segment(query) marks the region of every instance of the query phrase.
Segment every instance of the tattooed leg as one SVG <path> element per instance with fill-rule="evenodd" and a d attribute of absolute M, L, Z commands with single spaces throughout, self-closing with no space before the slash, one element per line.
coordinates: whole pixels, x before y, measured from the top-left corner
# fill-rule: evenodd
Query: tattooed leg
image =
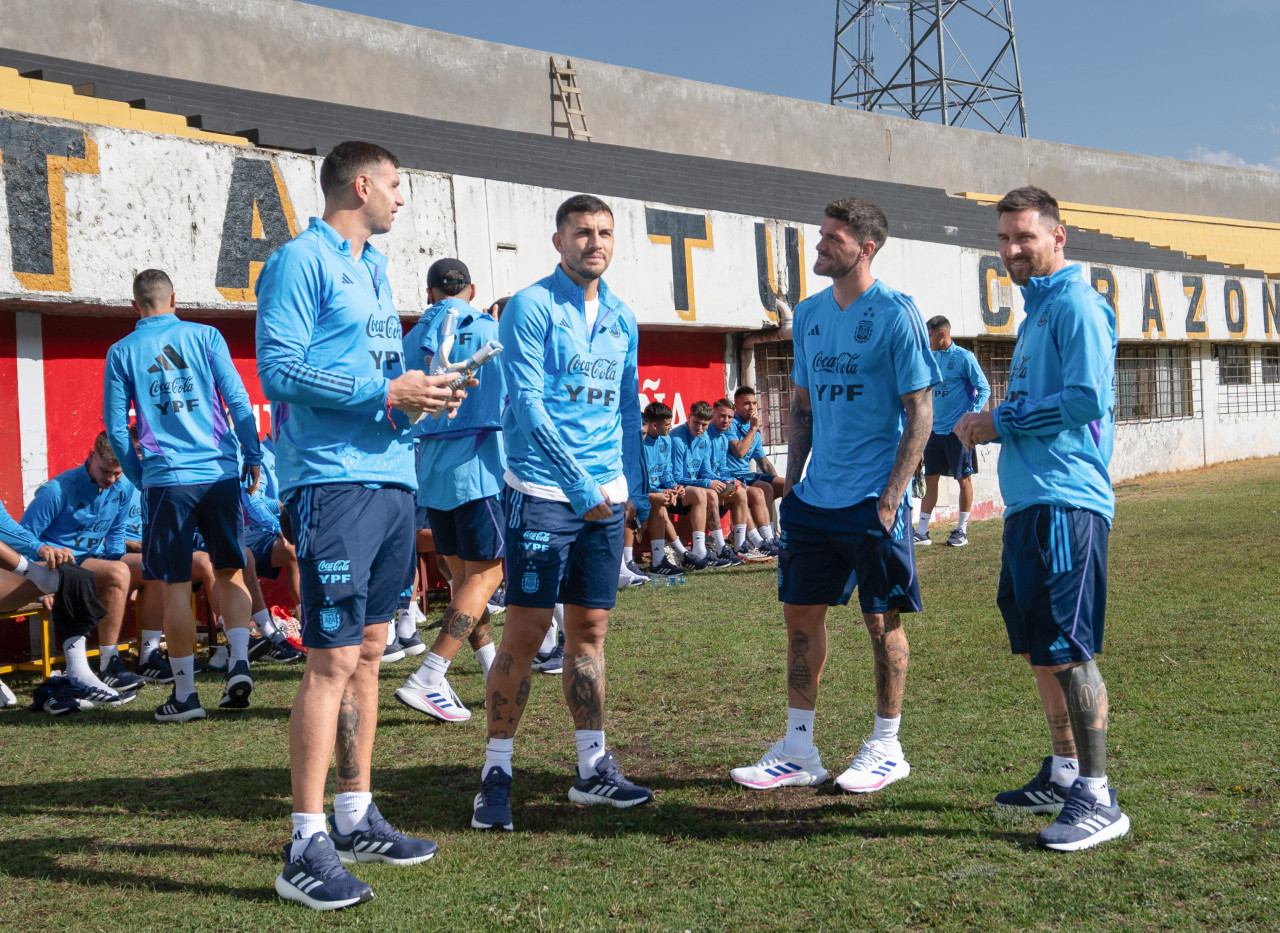
<path fill-rule="evenodd" d="M 815 710 L 820 678 L 827 656 L 827 631 L 825 623 L 826 606 L 801 606 L 784 604 L 784 617 L 787 628 L 788 707 L 807 710 Z"/>
<path fill-rule="evenodd" d="M 600 730 L 604 729 L 605 675 L 604 644 L 609 614 L 608 610 L 588 609 L 578 606 L 566 605 L 564 622 L 565 642 L 564 672 L 562 680 L 564 695 L 575 723 L 575 728 L 581 730 Z"/>
<path fill-rule="evenodd" d="M 489 611 L 486 609 L 481 616 L 473 630 L 468 637 L 468 641 L 473 651 L 477 650 L 493 642 Z"/>
<path fill-rule="evenodd" d="M 1101 777 L 1106 774 L 1107 748 L 1108 699 L 1105 684 L 1095 662 L 1089 660 L 1053 670 L 1066 700 L 1067 710 L 1079 752 L 1080 772 L 1082 777 Z"/>
<path fill-rule="evenodd" d="M 1050 731 L 1054 755 L 1066 758 L 1077 758 L 1077 750 L 1075 738 L 1067 708 L 1067 702 L 1063 689 L 1051 668 L 1043 666 L 1032 665 L 1042 705 Z"/>
<path fill-rule="evenodd" d="M 487 624 L 488 616 L 486 607 L 489 598 L 502 580 L 502 561 L 464 561 L 451 555 L 448 559 L 453 579 L 453 597 L 442 618 L 440 632 L 431 649 L 434 654 L 451 661 L 465 642 L 469 642 L 475 648 L 492 641 L 491 633 L 486 641 L 476 639 L 475 634 L 479 627 Z"/>
<path fill-rule="evenodd" d="M 550 624 L 552 610 L 511 606 L 507 611 L 502 640 L 497 650 L 487 681 L 487 701 L 488 737 L 493 738 L 513 738 L 526 704 L 530 688 L 532 661 Z"/>
<path fill-rule="evenodd" d="M 909 645 L 898 610 L 890 610 L 882 614 L 864 614 L 864 622 L 871 636 L 875 666 L 875 677 L 877 700 L 877 714 L 884 719 L 900 716 L 905 686 L 905 681 L 909 660 Z"/>

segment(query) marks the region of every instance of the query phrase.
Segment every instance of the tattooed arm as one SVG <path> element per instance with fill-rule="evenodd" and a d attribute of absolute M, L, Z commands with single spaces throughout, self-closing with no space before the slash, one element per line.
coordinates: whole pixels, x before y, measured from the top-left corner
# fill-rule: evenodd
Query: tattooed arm
<path fill-rule="evenodd" d="M 925 388 L 899 396 L 905 411 L 906 420 L 904 431 L 899 443 L 891 473 L 879 501 L 879 518 L 882 526 L 891 531 L 906 489 L 920 460 L 932 428 L 932 387 Z"/>
<path fill-rule="evenodd" d="M 796 385 L 793 390 L 792 399 L 789 413 L 787 459 L 784 495 L 790 492 L 794 485 L 798 483 L 803 475 L 805 466 L 812 450 L 813 414 L 809 389 Z"/>

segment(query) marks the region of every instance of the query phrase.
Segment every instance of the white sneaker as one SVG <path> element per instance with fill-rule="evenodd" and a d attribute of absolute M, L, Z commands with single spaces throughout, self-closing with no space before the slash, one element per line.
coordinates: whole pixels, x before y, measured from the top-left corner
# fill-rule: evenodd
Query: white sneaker
<path fill-rule="evenodd" d="M 472 716 L 471 711 L 463 705 L 445 678 L 436 686 L 429 686 L 420 681 L 415 673 L 408 678 L 404 686 L 395 690 L 395 697 L 400 703 L 427 715 L 445 722 L 459 722 L 469 720 Z"/>
<path fill-rule="evenodd" d="M 215 671 L 224 672 L 227 670 L 229 663 L 229 654 L 227 646 L 218 646 L 210 656 L 208 663 L 208 668 Z"/>
<path fill-rule="evenodd" d="M 731 769 L 730 776 L 736 782 L 752 789 L 766 789 L 782 786 L 810 786 L 820 784 L 826 780 L 828 773 L 822 763 L 816 746 L 809 755 L 801 757 L 784 754 L 782 750 L 784 740 L 779 739 L 754 765 Z"/>
<path fill-rule="evenodd" d="M 906 777 L 910 774 L 910 766 L 903 756 L 900 744 L 891 747 L 882 742 L 866 740 L 858 754 L 854 758 L 849 768 L 836 778 L 836 785 L 849 793 L 868 793 L 880 790 L 889 784 Z"/>
<path fill-rule="evenodd" d="M 427 618 L 418 605 L 416 600 L 411 606 L 411 611 L 415 627 L 419 627 L 423 624 L 427 622 Z"/>
<path fill-rule="evenodd" d="M 18 701 L 16 696 L 8 686 L 2 681 L 0 681 L 0 708 L 9 708 L 17 705 Z"/>

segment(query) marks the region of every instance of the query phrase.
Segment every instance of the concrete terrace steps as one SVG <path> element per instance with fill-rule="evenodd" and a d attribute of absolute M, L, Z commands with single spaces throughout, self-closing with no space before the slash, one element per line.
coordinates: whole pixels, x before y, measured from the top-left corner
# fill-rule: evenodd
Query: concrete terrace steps
<path fill-rule="evenodd" d="M 891 235 L 989 250 L 995 245 L 993 216 L 988 206 L 932 188 L 625 147 L 471 125 L 199 83 L 0 49 L 0 64 L 74 86 L 92 85 L 97 97 L 145 104 L 146 108 L 184 115 L 189 125 L 204 131 L 242 136 L 261 146 L 321 154 L 345 138 L 371 139 L 396 152 L 406 167 L 444 173 L 677 205 L 686 209 L 714 210 L 815 224 L 822 221 L 822 205 L 835 198 L 852 195 L 876 200 L 889 214 Z M 1071 227 L 1068 240 L 1070 258 L 1084 262 L 1188 272 L 1246 274 L 1139 241 L 1124 240 Z"/>

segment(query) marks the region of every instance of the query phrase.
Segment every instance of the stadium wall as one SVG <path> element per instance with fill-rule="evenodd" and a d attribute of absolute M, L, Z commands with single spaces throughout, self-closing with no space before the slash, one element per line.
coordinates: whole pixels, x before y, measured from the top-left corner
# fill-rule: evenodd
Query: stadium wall
<path fill-rule="evenodd" d="M 80 462 L 100 424 L 101 361 L 108 346 L 132 327 L 128 301 L 131 278 L 141 268 L 159 265 L 173 274 L 183 315 L 217 324 L 225 334 L 266 428 L 270 410 L 257 385 L 253 359 L 253 284 L 265 258 L 321 209 L 317 157 L 0 112 L 5 232 L 0 238 L 0 400 L 12 444 L 0 462 L 0 493 L 16 512 L 46 476 Z M 682 413 L 697 398 L 712 399 L 743 377 L 766 381 L 735 349 L 748 334 L 758 342 L 785 343 L 773 294 L 801 299 L 827 284 L 809 277 L 818 230 L 814 225 L 612 197 L 619 238 L 609 283 L 632 305 L 642 326 L 641 389 L 645 399 L 665 400 Z M 1280 416 L 1238 385 L 1222 386 L 1223 347 L 1242 347 L 1267 382 L 1265 347 L 1280 345 L 1280 286 L 1254 273 L 1200 274 L 1093 264 L 1084 271 L 1117 310 L 1122 348 L 1177 353 L 1176 374 L 1151 369 L 1152 397 L 1177 396 L 1171 410 L 1150 412 L 1119 427 L 1115 478 L 1280 452 Z M 481 302 L 506 294 L 546 274 L 557 260 L 549 236 L 554 209 L 571 191 L 406 169 L 403 188 L 407 201 L 391 233 L 381 238 L 401 314 L 411 320 L 426 304 L 425 269 L 440 255 L 458 255 L 471 265 Z M 948 315 L 955 337 L 1007 348 L 1022 317 L 1021 300 L 994 251 L 892 237 L 877 260 L 877 275 L 914 296 L 924 316 Z M 993 451 L 987 450 L 976 490 L 979 513 L 999 510 Z M 781 469 L 784 438 L 769 431 L 770 452 Z M 848 380 L 856 381 L 857 360 L 849 360 Z M 773 384 L 785 386 L 785 372 L 773 374 Z"/>

